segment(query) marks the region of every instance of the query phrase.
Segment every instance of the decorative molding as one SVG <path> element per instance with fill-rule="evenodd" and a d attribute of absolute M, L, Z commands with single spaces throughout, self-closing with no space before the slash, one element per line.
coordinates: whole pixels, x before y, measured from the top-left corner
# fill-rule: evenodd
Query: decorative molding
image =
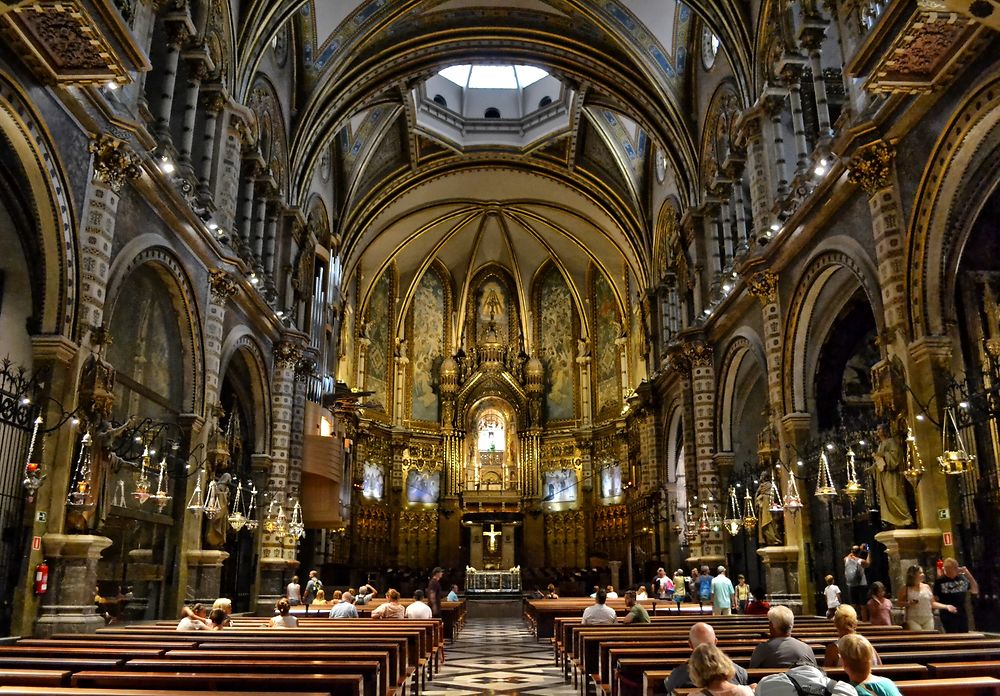
<path fill-rule="evenodd" d="M 126 182 L 141 177 L 142 170 L 138 163 L 138 158 L 123 141 L 105 134 L 90 142 L 87 150 L 94 155 L 93 167 L 95 180 L 105 184 L 118 194 Z"/>
<path fill-rule="evenodd" d="M 213 269 L 209 271 L 209 284 L 211 292 L 214 298 L 223 301 L 237 293 L 239 288 L 238 284 L 232 276 L 224 270 L 220 269 Z"/>
<path fill-rule="evenodd" d="M 765 306 L 777 301 L 778 278 L 777 274 L 771 271 L 760 271 L 746 278 L 748 293 L 755 297 Z"/>
<path fill-rule="evenodd" d="M 883 141 L 879 140 L 858 149 L 852 157 L 848 165 L 849 171 L 848 180 L 864 189 L 869 196 L 873 196 L 879 191 L 886 188 L 890 185 L 891 176 L 895 153 L 894 149 Z"/>
<path fill-rule="evenodd" d="M 148 69 L 148 64 L 129 39 L 128 30 L 118 18 L 119 27 L 113 26 L 115 39 L 129 50 L 118 51 L 103 33 L 93 14 L 79 3 L 72 0 L 38 0 L 13 7 L 0 17 L 0 28 L 3 34 L 44 82 L 68 85 L 102 85 L 110 81 L 125 84 L 131 81 L 130 71 Z M 123 54 L 129 59 L 127 64 L 122 59 Z"/>
<path fill-rule="evenodd" d="M 274 352 L 274 361 L 276 366 L 280 368 L 296 368 L 302 357 L 303 352 L 302 347 L 294 343 L 284 341 L 275 345 Z"/>

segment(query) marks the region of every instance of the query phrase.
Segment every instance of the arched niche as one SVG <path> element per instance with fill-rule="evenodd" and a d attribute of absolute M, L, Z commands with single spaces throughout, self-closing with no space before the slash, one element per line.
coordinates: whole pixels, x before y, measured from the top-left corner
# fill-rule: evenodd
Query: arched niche
<path fill-rule="evenodd" d="M 513 405 L 502 397 L 490 396 L 478 400 L 469 407 L 465 419 L 466 431 L 466 455 L 464 467 L 465 489 L 469 490 L 501 492 L 523 488 L 522 472 L 519 466 L 518 425 L 518 414 Z"/>
<path fill-rule="evenodd" d="M 220 362 L 224 389 L 228 379 L 241 404 L 248 404 L 253 410 L 252 418 L 246 419 L 248 433 L 252 434 L 250 441 L 252 454 L 270 452 L 270 437 L 271 403 L 268 372 L 261 348 L 247 326 L 240 326 L 233 329 L 224 340 Z M 222 401 L 225 409 L 226 402 Z"/>

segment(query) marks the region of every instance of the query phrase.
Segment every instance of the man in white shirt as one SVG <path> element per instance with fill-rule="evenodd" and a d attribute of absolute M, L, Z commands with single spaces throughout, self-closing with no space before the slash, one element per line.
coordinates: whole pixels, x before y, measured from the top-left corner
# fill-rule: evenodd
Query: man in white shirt
<path fill-rule="evenodd" d="M 351 593 L 345 591 L 341 596 L 340 601 L 334 604 L 329 613 L 328 618 L 334 619 L 349 618 L 359 618 L 357 610 L 354 605 L 354 598 Z"/>
<path fill-rule="evenodd" d="M 432 619 L 432 611 L 429 605 L 424 602 L 425 592 L 419 589 L 414 592 L 413 602 L 406 607 L 405 614 L 405 618 L 410 619 Z"/>
<path fill-rule="evenodd" d="M 595 603 L 585 609 L 582 616 L 582 624 L 587 625 L 591 625 L 614 624 L 618 622 L 616 612 L 605 604 L 607 597 L 605 590 L 598 590 L 595 594 Z"/>

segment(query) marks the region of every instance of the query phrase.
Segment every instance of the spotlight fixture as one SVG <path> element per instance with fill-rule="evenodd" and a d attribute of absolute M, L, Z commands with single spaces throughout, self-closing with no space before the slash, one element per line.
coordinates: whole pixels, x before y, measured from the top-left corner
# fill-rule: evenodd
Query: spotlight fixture
<path fill-rule="evenodd" d="M 255 273 L 251 273 L 249 276 L 249 280 L 251 284 L 256 286 L 259 282 L 259 279 Z"/>
<path fill-rule="evenodd" d="M 119 86 L 117 82 L 112 80 L 105 83 L 105 88 L 109 90 L 109 91 L 113 91 L 117 90 Z"/>
<path fill-rule="evenodd" d="M 209 230 L 214 232 L 218 230 L 220 228 L 219 227 L 218 223 L 213 220 L 210 220 L 207 225 Z"/>
<path fill-rule="evenodd" d="M 175 170 L 175 166 L 171 160 L 167 155 L 160 155 L 160 167 L 163 172 L 167 174 L 172 174 Z"/>

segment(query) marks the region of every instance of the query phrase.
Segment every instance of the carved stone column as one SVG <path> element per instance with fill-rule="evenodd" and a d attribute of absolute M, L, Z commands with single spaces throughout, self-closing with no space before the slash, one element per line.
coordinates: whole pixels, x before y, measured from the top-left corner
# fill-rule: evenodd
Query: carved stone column
<path fill-rule="evenodd" d="M 203 123 L 201 157 L 201 161 L 199 173 L 199 194 L 203 196 L 210 196 L 211 187 L 215 156 L 216 133 L 218 125 L 218 118 L 225 110 L 226 100 L 221 90 L 221 85 L 216 84 L 202 90 L 205 117 Z"/>
<path fill-rule="evenodd" d="M 774 169 L 776 178 L 774 190 L 778 198 L 783 198 L 788 195 L 790 178 L 787 167 L 787 163 L 785 155 L 783 115 L 785 111 L 785 94 L 780 90 L 773 88 L 769 88 L 764 104 L 771 121 L 772 139 L 771 159 L 774 164 Z"/>
<path fill-rule="evenodd" d="M 809 152 L 801 94 L 801 83 L 802 71 L 800 66 L 786 66 L 785 83 L 788 91 L 792 120 L 794 141 L 796 152 L 796 175 L 801 175 L 807 171 L 809 164 Z"/>
<path fill-rule="evenodd" d="M 94 601 L 94 589 L 97 583 L 97 565 L 102 551 L 112 545 L 112 540 L 105 537 L 92 535 L 71 535 L 51 533 L 43 536 L 42 540 L 46 558 L 50 561 L 49 589 L 42 603 L 41 614 L 36 624 L 35 635 L 44 637 L 57 633 L 90 633 L 104 626 L 104 620 L 96 612 Z"/>
<path fill-rule="evenodd" d="M 713 363 L 713 351 L 709 346 L 699 341 L 690 341 L 684 345 L 684 354 L 690 365 L 690 378 L 694 420 L 693 424 L 698 498 L 700 504 L 705 504 L 710 518 L 717 514 L 721 516 L 723 511 L 721 505 L 724 500 L 721 489 L 719 472 L 715 456 L 715 377 Z M 725 559 L 721 529 L 710 531 L 708 535 L 701 535 L 698 563 L 716 566 Z"/>
<path fill-rule="evenodd" d="M 832 133 L 829 106 L 822 64 L 822 45 L 825 38 L 827 22 L 821 17 L 813 15 L 805 18 L 804 23 L 799 35 L 800 44 L 806 50 L 810 66 L 817 114 L 818 137 L 820 141 L 831 138 Z"/>
<path fill-rule="evenodd" d="M 238 251 L 245 249 L 250 243 L 254 221 L 254 209 L 256 180 L 259 170 L 259 155 L 254 154 L 243 165 L 243 191 L 241 201 L 241 215 L 238 227 L 234 227 L 234 234 Z"/>
<path fill-rule="evenodd" d="M 190 35 L 189 29 L 184 21 L 177 21 L 168 17 L 166 27 L 166 35 L 167 41 L 165 59 L 161 70 L 162 78 L 159 99 L 156 111 L 156 130 L 162 141 L 171 143 L 171 117 L 175 95 L 177 75 L 182 46 L 188 39 Z"/>
<path fill-rule="evenodd" d="M 766 145 L 764 140 L 763 125 L 767 115 L 761 101 L 741 116 L 737 124 L 738 140 L 745 148 L 749 170 L 749 185 L 751 208 L 753 223 L 753 237 L 758 239 L 768 236 L 770 221 L 770 212 L 773 202 L 772 198 L 775 187 L 771 182 Z"/>
<path fill-rule="evenodd" d="M 87 347 L 92 332 L 104 323 L 103 316 L 120 191 L 127 182 L 141 175 L 138 159 L 124 142 L 105 135 L 90 143 L 89 150 L 92 154 L 93 175 L 88 183 L 81 219 L 84 223 L 80 236 L 81 278 L 80 308 L 81 344 Z"/>
<path fill-rule="evenodd" d="M 579 366 L 580 403 L 581 407 L 581 427 L 589 427 L 592 422 L 591 374 L 590 342 L 588 338 L 581 338 L 577 340 L 581 347 L 576 362 Z"/>
<path fill-rule="evenodd" d="M 188 601 L 201 603 L 211 606 L 217 597 L 221 586 L 223 562 L 229 557 L 229 553 L 221 550 L 207 549 L 194 549 L 184 552 L 183 556 L 188 572 L 188 586 L 191 590 L 192 595 Z"/>
<path fill-rule="evenodd" d="M 275 253 L 276 242 L 278 233 L 278 221 L 280 213 L 280 201 L 273 201 L 268 214 L 263 246 L 263 250 L 262 263 L 267 281 L 270 287 L 274 287 L 274 275 Z"/>
<path fill-rule="evenodd" d="M 238 292 L 238 285 L 231 275 L 222 269 L 214 269 L 209 272 L 209 285 L 210 289 L 205 322 L 205 379 L 206 395 L 205 400 L 208 405 L 218 403 L 221 378 L 221 354 L 227 301 Z"/>
<path fill-rule="evenodd" d="M 187 169 L 192 169 L 191 157 L 193 146 L 198 109 L 199 97 L 202 83 L 208 77 L 211 67 L 211 60 L 207 53 L 199 51 L 184 55 L 187 77 L 180 143 L 178 154 L 179 163 Z"/>

